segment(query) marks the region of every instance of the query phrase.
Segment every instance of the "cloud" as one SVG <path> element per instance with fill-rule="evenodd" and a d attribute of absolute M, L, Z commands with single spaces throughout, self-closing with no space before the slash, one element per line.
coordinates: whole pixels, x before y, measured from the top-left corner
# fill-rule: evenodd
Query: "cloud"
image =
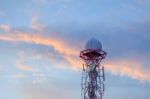
<path fill-rule="evenodd" d="M 105 64 L 106 69 L 112 73 L 116 75 L 125 76 L 132 77 L 130 78 L 141 80 L 139 81 L 145 82 L 143 81 L 150 82 L 150 75 L 149 77 L 150 73 L 149 70 L 146 70 L 142 68 L 142 63 L 136 61 L 131 59 L 130 60 L 126 59 L 122 60 L 118 60 L 110 61 L 109 62 Z"/>
<path fill-rule="evenodd" d="M 44 73 L 46 72 L 42 72 L 41 71 L 37 72 L 33 72 L 31 76 L 32 76 L 32 84 L 38 84 L 46 82 L 48 80 L 48 76 Z"/>
<path fill-rule="evenodd" d="M 6 32 L 9 32 L 11 29 L 10 25 L 4 24 L 0 24 L 0 30 L 2 30 Z"/>
<path fill-rule="evenodd" d="M 104 63 L 106 70 L 111 72 L 112 74 L 123 75 L 129 76 L 129 77 L 143 81 L 149 82 L 150 78 L 148 77 L 149 73 L 148 74 L 149 70 L 150 69 L 146 70 L 145 69 L 146 66 L 144 64 L 146 60 L 141 59 L 142 60 L 138 61 L 140 59 L 131 56 L 135 54 L 143 52 L 143 50 L 139 49 L 137 49 L 139 44 L 142 42 L 139 43 L 139 37 L 140 37 L 140 39 L 144 39 L 142 35 L 140 34 L 141 36 L 138 36 L 138 38 L 132 37 L 135 35 L 139 35 L 139 33 L 135 34 L 130 34 L 130 37 L 127 32 L 123 31 L 122 36 L 127 38 L 120 38 L 119 34 L 118 33 L 106 34 L 99 34 L 96 36 L 103 38 L 107 35 L 109 37 L 104 39 L 108 40 L 105 43 L 107 49 L 106 49 L 108 53 L 107 59 L 108 63 Z M 0 40 L 3 41 L 15 42 L 19 42 L 37 45 L 38 46 L 48 46 L 54 49 L 55 51 L 50 50 L 46 51 L 42 51 L 38 52 L 38 54 L 38 56 L 50 59 L 55 63 L 56 63 L 59 68 L 63 69 L 70 68 L 74 70 L 81 70 L 82 68 L 83 61 L 79 58 L 79 54 L 80 50 L 78 49 L 73 48 L 72 46 L 68 44 L 68 41 L 71 45 L 71 40 L 73 39 L 66 39 L 70 37 L 71 36 L 67 36 L 66 38 L 61 37 L 57 37 L 60 33 L 55 34 L 55 37 L 53 34 L 49 33 L 49 35 L 40 34 L 36 33 L 32 33 L 25 32 L 21 30 L 12 30 L 12 28 L 10 32 L 6 34 L 5 33 L 0 35 Z M 34 69 L 29 66 L 23 65 L 17 65 L 17 68 L 23 70 L 31 71 Z M 37 53 L 33 52 L 35 54 L 31 55 L 36 57 Z M 124 47 L 120 47 L 123 42 Z M 145 45 L 141 45 L 143 46 L 142 48 L 146 47 Z M 132 61 L 132 59 L 137 60 L 137 61 Z M 118 42 L 120 39 L 122 42 Z M 129 52 L 125 54 L 124 53 L 124 52 Z M 78 40 L 80 41 L 80 37 Z M 144 51 L 146 53 L 145 48 Z M 80 46 L 80 45 L 81 44 L 77 45 Z M 44 31 L 43 29 L 42 32 Z M 109 31 L 104 31 L 107 32 Z"/>
<path fill-rule="evenodd" d="M 21 65 L 23 64 L 18 64 L 16 67 L 21 70 L 28 71 L 34 71 L 34 70 L 31 66 Z"/>
<path fill-rule="evenodd" d="M 12 42 L 13 41 L 23 42 L 36 44 L 48 46 L 52 46 L 57 52 L 58 50 L 58 53 L 63 54 L 73 55 L 77 55 L 78 52 L 77 51 L 70 48 L 61 40 L 61 43 L 60 40 L 56 38 L 51 38 L 43 37 L 40 35 L 38 35 L 34 34 L 36 35 L 31 35 L 27 33 L 20 33 L 18 34 L 5 34 L 0 36 L 0 40 L 8 41 Z"/>
<path fill-rule="evenodd" d="M 39 99 L 62 99 L 62 97 L 66 99 L 76 99 L 80 97 L 80 91 L 78 91 L 80 87 L 79 84 L 81 82 L 77 81 L 80 79 L 78 79 L 78 75 L 76 75 L 76 72 L 70 72 L 62 71 L 64 72 L 57 70 L 58 71 L 60 72 L 55 73 L 55 77 L 50 77 L 48 81 L 47 82 L 32 84 L 31 83 L 25 84 L 21 91 L 24 96 L 26 96 L 26 98 L 37 97 Z M 72 77 L 77 80 L 70 80 L 71 76 Z M 42 74 L 41 76 L 43 76 Z"/>
<path fill-rule="evenodd" d="M 27 78 L 28 76 L 24 74 L 15 74 L 10 76 L 13 78 Z"/>
<path fill-rule="evenodd" d="M 73 92 L 74 88 L 70 90 L 71 89 L 67 87 L 71 85 L 69 85 L 67 86 L 61 83 L 59 83 L 59 85 L 52 84 L 54 86 L 49 86 L 48 84 L 44 85 L 39 85 L 39 84 L 35 86 L 31 85 L 26 86 L 26 90 L 25 88 L 23 92 L 22 92 L 24 96 L 27 96 L 25 97 L 30 98 L 34 96 L 34 97 L 38 97 L 38 99 L 44 99 L 42 98 L 47 99 L 51 99 L 49 98 L 54 99 L 62 99 L 62 97 L 65 99 L 69 99 L 73 97 L 74 97 L 73 99 L 77 99 L 75 97 L 77 97 L 79 96 L 73 93 L 77 93 L 74 91 Z M 61 84 L 61 87 L 60 85 Z M 39 86 L 41 87 L 38 87 Z"/>
<path fill-rule="evenodd" d="M 37 12 L 35 14 L 34 10 L 31 15 L 31 20 L 30 27 L 38 31 L 39 32 L 40 32 L 45 29 L 46 26 L 43 24 L 42 23 L 40 20 L 41 14 Z"/>

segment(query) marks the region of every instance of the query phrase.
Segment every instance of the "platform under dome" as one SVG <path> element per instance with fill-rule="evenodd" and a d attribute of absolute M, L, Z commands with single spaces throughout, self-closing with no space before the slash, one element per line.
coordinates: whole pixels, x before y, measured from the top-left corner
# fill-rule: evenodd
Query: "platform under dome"
<path fill-rule="evenodd" d="M 97 49 L 102 50 L 102 45 L 100 41 L 94 38 L 93 38 L 89 40 L 88 40 L 86 44 L 85 49 Z"/>

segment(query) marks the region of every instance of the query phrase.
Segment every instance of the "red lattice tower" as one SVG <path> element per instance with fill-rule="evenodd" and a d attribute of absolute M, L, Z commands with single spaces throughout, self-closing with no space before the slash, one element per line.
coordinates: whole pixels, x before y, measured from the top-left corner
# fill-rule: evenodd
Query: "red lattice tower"
<path fill-rule="evenodd" d="M 82 99 L 102 99 L 102 97 L 104 93 L 104 84 L 105 78 L 104 71 L 104 67 L 100 65 L 101 60 L 105 58 L 106 54 L 107 53 L 102 50 L 102 45 L 97 39 L 93 38 L 89 40 L 86 44 L 85 50 L 84 50 L 80 52 L 80 58 L 82 58 L 85 62 L 85 66 L 83 63 L 82 79 L 81 83 L 82 87 L 82 94 L 81 92 Z"/>

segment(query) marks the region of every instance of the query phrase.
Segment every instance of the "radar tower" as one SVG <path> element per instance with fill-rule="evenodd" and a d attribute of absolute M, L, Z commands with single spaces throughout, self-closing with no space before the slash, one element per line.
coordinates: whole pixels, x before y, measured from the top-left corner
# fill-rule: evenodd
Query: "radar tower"
<path fill-rule="evenodd" d="M 105 76 L 104 71 L 104 67 L 100 65 L 100 62 L 105 58 L 106 54 L 107 53 L 102 50 L 102 44 L 99 42 L 100 41 L 94 38 L 91 39 L 86 43 L 85 50 L 81 51 L 80 54 L 80 58 L 82 58 L 85 62 L 85 64 L 83 64 L 82 77 L 81 85 L 82 87 L 81 98 L 84 99 L 102 99 L 102 97 L 104 93 L 105 88 L 104 87 Z"/>

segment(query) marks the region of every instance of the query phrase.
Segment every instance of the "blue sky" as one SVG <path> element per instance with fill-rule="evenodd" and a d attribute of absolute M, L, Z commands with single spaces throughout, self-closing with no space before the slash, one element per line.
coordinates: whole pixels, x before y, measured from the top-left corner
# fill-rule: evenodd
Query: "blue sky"
<path fill-rule="evenodd" d="M 100 40 L 103 46 L 103 50 L 108 53 L 106 58 L 101 65 L 105 66 L 106 78 L 105 84 L 106 86 L 106 90 L 104 95 L 104 99 L 150 99 L 150 64 L 149 60 L 150 56 L 150 48 L 149 44 L 150 40 L 150 2 L 149 0 L 0 0 L 0 53 L 1 51 L 0 60 L 0 99 L 34 99 L 32 98 L 40 99 L 80 99 L 81 91 L 80 85 L 82 65 L 84 62 L 79 57 L 79 52 L 84 49 L 85 42 L 92 37 L 94 37 Z"/>

